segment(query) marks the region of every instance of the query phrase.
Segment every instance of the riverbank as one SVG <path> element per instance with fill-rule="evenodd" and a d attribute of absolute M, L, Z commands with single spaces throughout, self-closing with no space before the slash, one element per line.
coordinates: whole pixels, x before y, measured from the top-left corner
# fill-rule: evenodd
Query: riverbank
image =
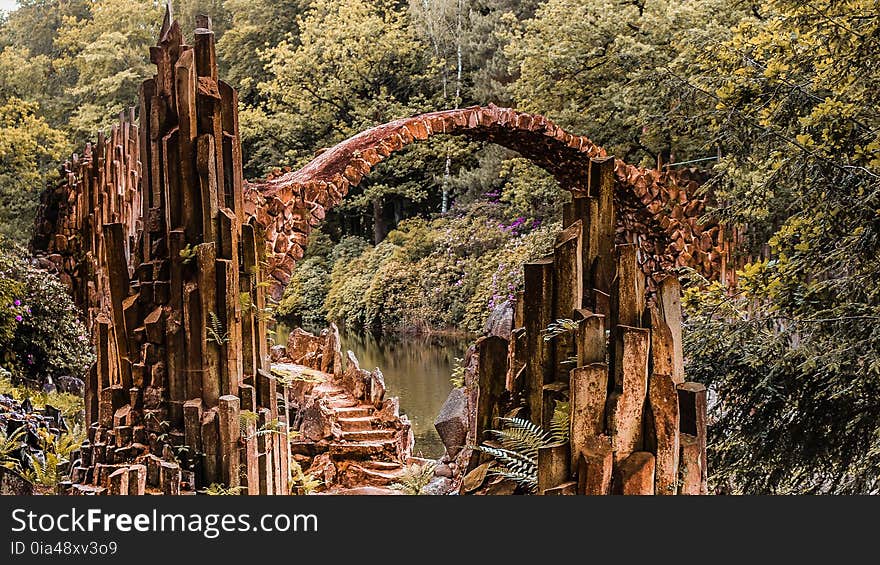
<path fill-rule="evenodd" d="M 362 367 L 371 370 L 378 368 L 383 372 L 388 395 L 399 397 L 401 413 L 407 415 L 412 425 L 415 440 L 414 453 L 423 457 L 437 458 L 443 455 L 444 449 L 433 423 L 452 387 L 450 378 L 474 337 L 463 332 L 425 335 L 389 335 L 377 336 L 367 333 L 350 332 L 340 332 L 341 348 L 343 352 L 352 351 Z M 280 323 L 276 329 L 276 343 L 286 344 L 291 330 Z"/>

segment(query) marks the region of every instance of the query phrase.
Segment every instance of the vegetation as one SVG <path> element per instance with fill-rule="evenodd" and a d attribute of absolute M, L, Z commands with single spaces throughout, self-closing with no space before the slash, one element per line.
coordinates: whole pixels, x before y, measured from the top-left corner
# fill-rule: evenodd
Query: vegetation
<path fill-rule="evenodd" d="M 503 477 L 516 483 L 532 494 L 537 491 L 538 483 L 537 459 L 539 449 L 557 444 L 568 440 L 569 428 L 568 424 L 570 405 L 566 402 L 556 402 L 550 431 L 545 431 L 539 426 L 527 420 L 519 418 L 500 418 L 502 429 L 489 431 L 493 441 L 481 445 L 477 448 L 495 458 L 495 464 L 490 468 L 489 473 Z"/>
<path fill-rule="evenodd" d="M 53 492 L 58 483 L 65 479 L 69 473 L 69 468 L 73 452 L 79 449 L 86 438 L 85 427 L 76 426 L 73 430 L 65 432 L 57 436 L 42 428 L 38 430 L 40 450 L 36 455 L 29 455 L 30 468 L 25 473 L 25 477 L 36 486 L 44 488 L 49 492 Z"/>
<path fill-rule="evenodd" d="M 4 243 L 0 249 L 0 368 L 9 373 L 13 380 L 42 386 L 48 379 L 68 375 L 78 376 L 83 374 L 93 358 L 87 334 L 65 289 L 56 278 L 50 277 L 30 264 L 23 249 Z"/>
<path fill-rule="evenodd" d="M 620 157 L 637 164 L 697 162 L 711 177 L 705 188 L 714 204 L 708 215 L 745 229 L 741 283 L 735 294 L 698 280 L 687 291 L 686 357 L 689 377 L 707 383 L 713 395 L 711 468 L 717 489 L 733 492 L 875 492 L 880 442 L 880 302 L 880 138 L 876 108 L 880 69 L 876 39 L 880 22 L 875 2 L 867 1 L 606 0 L 440 0 L 403 2 L 354 0 L 187 0 L 174 2 L 188 34 L 193 13 L 212 13 L 223 73 L 239 89 L 246 176 L 257 177 L 280 167 L 301 165 L 319 151 L 366 127 L 426 110 L 495 102 L 545 114 L 571 130 L 588 135 Z M 549 250 L 563 197 L 554 181 L 523 158 L 493 145 L 437 136 L 382 163 L 327 219 L 314 237 L 277 311 L 284 320 L 315 327 L 330 319 L 352 327 L 386 330 L 439 329 L 479 330 L 488 312 L 520 288 L 521 264 Z M 0 268 L 0 366 L 19 380 L 78 373 L 91 360 L 81 329 L 60 286 L 36 273 L 8 243 L 26 241 L 40 189 L 56 179 L 55 162 L 134 101 L 138 83 L 152 72 L 147 53 L 160 23 L 160 6 L 151 0 L 24 0 L 0 21 L 0 232 L 5 237 Z"/>
<path fill-rule="evenodd" d="M 413 462 L 405 467 L 404 471 L 397 482 L 390 485 L 390 488 L 401 491 L 403 494 L 412 495 L 420 495 L 427 494 L 425 490 L 428 485 L 434 477 L 434 470 L 437 464 L 428 462 L 424 463 Z"/>

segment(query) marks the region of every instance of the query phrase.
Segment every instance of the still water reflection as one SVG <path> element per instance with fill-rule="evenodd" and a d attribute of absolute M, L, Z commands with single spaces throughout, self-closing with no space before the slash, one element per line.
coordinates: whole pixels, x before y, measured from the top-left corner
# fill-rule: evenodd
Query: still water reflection
<path fill-rule="evenodd" d="M 343 350 L 351 350 L 358 359 L 362 368 L 369 370 L 379 367 L 385 378 L 387 391 L 386 396 L 399 396 L 401 412 L 407 414 L 412 423 L 415 440 L 414 454 L 434 458 L 442 456 L 444 449 L 433 423 L 452 388 L 449 380 L 457 358 L 463 358 L 469 342 L 466 338 L 438 336 L 400 337 L 375 337 L 370 334 L 345 333 L 341 335 Z"/>
<path fill-rule="evenodd" d="M 415 439 L 414 454 L 437 459 L 444 453 L 444 448 L 433 425 L 434 420 L 452 388 L 449 380 L 457 358 L 462 358 L 471 340 L 465 337 L 433 336 L 385 336 L 377 338 L 373 334 L 341 333 L 342 351 L 350 350 L 354 353 L 363 369 L 372 370 L 378 367 L 384 375 L 386 384 L 386 397 L 399 396 L 401 410 L 412 422 Z M 286 343 L 290 331 L 279 323 L 275 336 L 276 343 Z"/>

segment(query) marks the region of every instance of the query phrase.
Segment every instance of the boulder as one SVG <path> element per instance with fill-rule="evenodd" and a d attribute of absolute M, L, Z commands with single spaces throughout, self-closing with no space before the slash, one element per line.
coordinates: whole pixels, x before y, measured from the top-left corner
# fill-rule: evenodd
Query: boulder
<path fill-rule="evenodd" d="M 332 485 L 336 482 L 337 474 L 337 469 L 331 458 L 329 453 L 325 452 L 318 455 L 314 458 L 308 469 L 308 474 L 321 481 L 324 486 Z"/>
<path fill-rule="evenodd" d="M 320 336 L 316 336 L 300 328 L 295 328 L 290 334 L 286 345 L 287 355 L 290 360 L 294 363 L 304 365 L 315 369 L 320 370 L 320 354 L 323 348 L 323 340 Z"/>
<path fill-rule="evenodd" d="M 497 336 L 509 340 L 511 339 L 511 333 L 513 328 L 515 307 L 513 301 L 508 300 L 496 307 L 489 316 L 484 327 L 483 333 L 487 336 Z"/>
<path fill-rule="evenodd" d="M 70 376 L 59 376 L 56 380 L 55 384 L 58 391 L 67 393 L 82 397 L 84 394 L 85 385 L 82 379 Z"/>
<path fill-rule="evenodd" d="M 422 489 L 421 495 L 448 495 L 453 488 L 453 483 L 449 478 L 436 476 Z"/>
<path fill-rule="evenodd" d="M 466 443 L 468 431 L 467 399 L 464 390 L 457 388 L 452 390 L 443 405 L 438 416 L 435 420 L 434 425 L 450 457 L 454 458 Z"/>
<path fill-rule="evenodd" d="M 311 398 L 307 400 L 301 412 L 302 420 L 299 427 L 300 432 L 304 438 L 313 441 L 318 441 L 333 435 L 333 411 L 326 400 L 321 398 Z"/>
<path fill-rule="evenodd" d="M 338 376 L 342 374 L 342 361 L 341 342 L 338 327 L 332 322 L 329 327 L 322 332 L 322 336 L 324 336 L 324 342 L 321 357 L 321 371 L 328 373 Z"/>
<path fill-rule="evenodd" d="M 381 424 L 386 425 L 397 423 L 399 422 L 400 411 L 399 398 L 397 397 L 391 397 L 383 401 L 382 408 L 374 413 L 373 415 Z"/>
<path fill-rule="evenodd" d="M 434 475 L 438 477 L 444 477 L 452 479 L 453 475 L 453 471 L 449 465 L 443 464 L 438 464 L 434 469 Z"/>
<path fill-rule="evenodd" d="M 287 350 L 286 346 L 282 345 L 276 345 L 270 348 L 270 358 L 273 363 L 280 362 L 287 358 Z"/>
<path fill-rule="evenodd" d="M 359 400 L 365 399 L 371 375 L 368 371 L 363 370 L 359 367 L 359 363 L 353 352 L 347 351 L 347 366 L 343 375 L 342 384 L 347 391 L 355 398 Z"/>

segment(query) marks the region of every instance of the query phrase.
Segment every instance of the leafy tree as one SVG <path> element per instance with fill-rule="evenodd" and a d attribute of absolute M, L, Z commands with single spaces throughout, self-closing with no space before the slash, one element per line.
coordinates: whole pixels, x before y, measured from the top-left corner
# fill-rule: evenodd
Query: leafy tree
<path fill-rule="evenodd" d="M 288 146 L 284 156 L 289 164 L 300 165 L 311 159 L 315 150 L 332 145 L 368 127 L 433 108 L 437 89 L 430 79 L 430 62 L 426 47 L 418 37 L 404 12 L 390 2 L 315 0 L 300 23 L 300 37 L 295 41 L 287 39 L 265 53 L 266 66 L 272 79 L 259 85 L 269 101 L 264 107 L 255 111 L 248 123 L 277 124 L 291 133 L 292 146 Z M 382 174 L 392 170 L 386 164 L 362 186 L 362 213 L 371 214 L 375 241 L 380 241 L 387 232 L 384 205 L 396 195 L 419 201 L 424 197 L 423 188 L 414 190 L 414 185 L 392 185 Z M 393 168 L 418 172 L 420 166 L 405 168 L 399 165 Z M 409 156 L 418 155 L 424 148 L 407 151 Z M 273 122 L 272 114 L 285 117 Z"/>
<path fill-rule="evenodd" d="M 229 15 L 230 23 L 229 27 L 219 39 L 217 47 L 223 77 L 237 88 L 241 102 L 249 106 L 255 106 L 261 99 L 257 84 L 271 80 L 262 53 L 276 46 L 286 39 L 296 44 L 299 34 L 299 20 L 308 5 L 307 0 L 224 0 L 223 6 Z"/>
<path fill-rule="evenodd" d="M 537 9 L 534 17 L 519 25 L 511 15 L 505 20 L 509 28 L 506 52 L 513 65 L 511 71 L 517 78 L 509 88 L 520 109 L 546 114 L 575 131 L 586 134 L 620 158 L 632 163 L 655 164 L 659 158 L 668 163 L 674 154 L 677 160 L 704 156 L 706 149 L 705 123 L 696 112 L 687 120 L 678 119 L 691 104 L 692 92 L 670 78 L 671 69 L 689 76 L 695 56 L 717 37 L 724 37 L 726 28 L 740 18 L 740 12 L 730 0 L 647 0 L 643 2 L 549 0 Z"/>
<path fill-rule="evenodd" d="M 880 410 L 873 401 L 880 393 L 880 272 L 877 260 L 880 238 L 880 122 L 876 111 L 880 73 L 876 38 L 880 32 L 875 3 L 867 0 L 798 2 L 790 0 L 769 0 L 756 5 L 756 15 L 743 20 L 731 36 L 700 57 L 704 69 L 687 80 L 697 92 L 715 107 L 711 131 L 723 152 L 716 189 L 723 204 L 717 216 L 746 226 L 753 252 L 768 242 L 770 258 L 745 266 L 739 295 L 729 300 L 711 288 L 692 297 L 695 315 L 689 325 L 689 374 L 708 383 L 716 393 L 713 464 L 717 481 L 724 487 L 746 492 L 878 492 L 876 469 L 880 463 Z"/>
<path fill-rule="evenodd" d="M 110 124 L 122 110 L 136 103 L 138 90 L 142 81 L 154 73 L 154 68 L 149 59 L 149 47 L 155 44 L 163 13 L 159 6 L 151 0 L 97 0 L 91 4 L 89 18 L 65 17 L 55 40 L 55 46 L 61 52 L 56 64 L 65 72 L 70 72 L 75 78 L 68 92 L 74 107 L 68 127 L 82 139 L 89 137 L 97 130 Z"/>
<path fill-rule="evenodd" d="M 64 134 L 52 128 L 41 118 L 36 115 L 38 107 L 35 103 L 28 103 L 16 98 L 10 98 L 0 106 L 0 237 L 5 237 L 13 241 L 26 242 L 33 227 L 35 209 L 41 192 L 48 182 L 58 177 L 52 167 L 69 152 L 70 147 Z"/>

